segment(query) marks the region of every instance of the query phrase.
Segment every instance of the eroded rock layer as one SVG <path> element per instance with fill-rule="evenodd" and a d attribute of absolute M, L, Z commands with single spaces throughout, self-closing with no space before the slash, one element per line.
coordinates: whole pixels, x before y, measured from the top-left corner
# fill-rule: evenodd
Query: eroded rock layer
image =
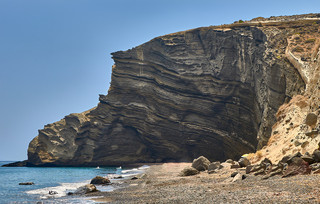
<path fill-rule="evenodd" d="M 145 162 L 188 161 L 202 155 L 211 160 L 222 160 L 228 158 L 237 158 L 241 154 L 254 151 L 265 144 L 270 136 L 272 126 L 275 122 L 275 114 L 280 106 L 288 99 L 304 90 L 305 83 L 293 65 L 277 56 L 276 49 L 284 53 L 287 43 L 284 31 L 278 28 L 270 29 L 247 25 L 248 26 L 236 26 L 225 29 L 214 27 L 200 28 L 159 37 L 130 50 L 112 53 L 115 64 L 112 71 L 112 80 L 108 95 L 100 95 L 98 107 L 80 114 L 72 114 L 55 123 L 45 126 L 28 146 L 28 165 L 69 166 L 121 165 L 130 163 Z"/>

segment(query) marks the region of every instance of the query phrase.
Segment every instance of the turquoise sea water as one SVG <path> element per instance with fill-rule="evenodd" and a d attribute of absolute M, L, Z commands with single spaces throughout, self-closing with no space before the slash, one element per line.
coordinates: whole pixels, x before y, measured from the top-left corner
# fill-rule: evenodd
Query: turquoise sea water
<path fill-rule="evenodd" d="M 74 167 L 0 167 L 0 203 L 36 203 L 40 201 L 43 203 L 93 203 L 93 202 L 84 197 L 66 196 L 66 192 L 72 192 L 77 188 L 83 185 L 90 183 L 90 180 L 96 176 L 112 177 L 116 175 L 129 176 L 139 173 L 146 167 L 138 169 L 128 170 L 124 170 L 114 167 L 106 168 Z M 97 186 L 100 191 L 110 191 L 114 189 L 111 184 L 110 186 L 100 187 Z M 36 185 L 18 185 L 22 182 L 34 182 Z M 49 195 L 49 191 L 55 191 L 59 194 L 53 196 Z M 0 166 L 11 162 L 4 162 L 0 161 Z"/>

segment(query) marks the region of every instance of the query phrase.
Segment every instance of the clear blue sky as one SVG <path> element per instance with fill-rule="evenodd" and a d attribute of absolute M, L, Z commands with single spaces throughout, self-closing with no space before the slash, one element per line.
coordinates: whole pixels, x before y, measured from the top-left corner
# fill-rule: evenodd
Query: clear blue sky
<path fill-rule="evenodd" d="M 98 94 L 106 94 L 108 90 L 113 62 L 110 56 L 111 52 L 129 49 L 160 35 L 203 26 L 216 25 L 230 23 L 240 19 L 247 20 L 260 16 L 265 17 L 320 12 L 320 0 L 307 0 L 303 1 L 289 0 L 250 1 L 246 0 L 239 1 L 193 0 L 0 0 L 0 145 L 0 160 L 23 160 L 27 158 L 27 148 L 29 143 L 37 134 L 37 129 L 42 129 L 44 125 L 60 120 L 66 115 L 77 112 L 82 112 L 96 106 L 98 102 Z"/>

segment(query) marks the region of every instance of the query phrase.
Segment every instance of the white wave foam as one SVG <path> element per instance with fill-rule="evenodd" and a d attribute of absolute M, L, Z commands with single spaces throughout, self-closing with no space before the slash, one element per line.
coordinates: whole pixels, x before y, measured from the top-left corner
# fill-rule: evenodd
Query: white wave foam
<path fill-rule="evenodd" d="M 72 192 L 76 190 L 78 188 L 91 182 L 90 181 L 90 180 L 86 181 L 77 183 L 62 183 L 58 186 L 53 187 L 49 187 L 38 189 L 28 191 L 25 193 L 32 194 L 39 194 L 41 199 L 56 198 L 64 196 L 66 196 L 68 192 Z M 49 191 L 53 191 L 58 193 L 50 196 Z"/>

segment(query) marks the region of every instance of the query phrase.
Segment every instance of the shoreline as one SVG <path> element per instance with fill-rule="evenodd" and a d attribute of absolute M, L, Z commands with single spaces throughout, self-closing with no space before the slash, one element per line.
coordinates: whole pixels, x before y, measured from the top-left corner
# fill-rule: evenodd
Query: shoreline
<path fill-rule="evenodd" d="M 146 170 L 144 174 L 138 176 L 140 179 L 124 181 L 125 187 L 117 189 L 111 192 L 99 192 L 85 195 L 90 199 L 98 203 L 320 203 L 319 181 L 320 175 L 315 174 L 309 175 L 301 175 L 285 178 L 279 176 L 275 176 L 264 181 L 261 176 L 256 176 L 248 174 L 246 179 L 235 182 L 230 182 L 230 174 L 236 171 L 243 173 L 244 169 L 226 169 L 213 174 L 209 174 L 205 171 L 193 176 L 181 177 L 179 174 L 183 168 L 191 166 L 191 163 L 164 163 L 155 165 L 151 164 L 150 168 Z"/>

